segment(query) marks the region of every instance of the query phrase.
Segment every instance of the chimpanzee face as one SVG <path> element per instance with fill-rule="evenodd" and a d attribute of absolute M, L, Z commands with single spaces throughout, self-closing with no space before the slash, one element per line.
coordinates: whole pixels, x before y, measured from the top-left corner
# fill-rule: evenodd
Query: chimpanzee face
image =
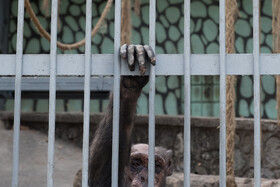
<path fill-rule="evenodd" d="M 126 186 L 137 187 L 147 187 L 148 185 L 148 145 L 146 144 L 137 144 L 132 147 L 129 165 L 125 168 L 126 182 Z M 172 152 L 165 149 L 164 148 L 156 147 L 155 150 L 155 175 L 154 186 L 157 187 L 164 187 L 165 185 L 165 181 L 166 177 L 171 175 L 173 173 L 172 162 Z"/>

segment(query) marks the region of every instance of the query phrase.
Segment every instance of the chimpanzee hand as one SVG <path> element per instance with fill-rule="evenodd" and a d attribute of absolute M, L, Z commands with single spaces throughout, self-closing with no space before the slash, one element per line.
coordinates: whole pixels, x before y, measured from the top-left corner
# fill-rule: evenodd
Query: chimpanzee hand
<path fill-rule="evenodd" d="M 123 77 L 122 82 L 123 82 L 123 86 L 127 88 L 139 88 L 141 89 L 146 85 L 148 81 L 148 77 L 146 76 L 142 76 L 145 74 L 146 70 L 146 63 L 150 63 L 155 66 L 156 62 L 156 60 L 154 52 L 152 48 L 148 45 L 132 45 L 125 44 L 121 46 L 120 51 L 120 56 L 124 59 L 126 59 L 126 61 L 130 70 L 133 71 L 135 70 L 135 64 L 138 63 L 140 74 L 141 76 L 127 76 Z"/>
<path fill-rule="evenodd" d="M 130 70 L 133 71 L 135 70 L 135 63 L 138 63 L 139 67 L 140 75 L 144 75 L 146 70 L 145 62 L 150 63 L 155 66 L 156 62 L 156 58 L 155 57 L 154 52 L 150 46 L 148 45 L 134 45 L 132 44 L 130 45 L 125 44 L 121 46 L 120 50 L 120 54 L 123 59 L 127 59 L 127 63 Z"/>

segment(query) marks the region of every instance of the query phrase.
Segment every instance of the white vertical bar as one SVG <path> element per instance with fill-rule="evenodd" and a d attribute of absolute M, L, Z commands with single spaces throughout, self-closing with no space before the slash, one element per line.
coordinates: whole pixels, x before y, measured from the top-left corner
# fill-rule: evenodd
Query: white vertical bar
<path fill-rule="evenodd" d="M 15 93 L 14 114 L 14 125 L 13 146 L 13 166 L 12 183 L 12 187 L 17 187 L 18 185 L 18 173 L 19 155 L 19 151 L 20 129 L 20 120 L 21 98 L 21 84 L 22 72 L 23 50 L 23 39 L 24 17 L 24 0 L 19 0 L 18 3 L 18 16 L 17 35 L 17 39 L 16 60 L 16 68 L 15 89 Z"/>
<path fill-rule="evenodd" d="M 254 69 L 254 183 L 255 187 L 260 187 L 261 185 L 261 139 L 260 114 L 260 78 L 259 57 L 259 45 L 260 47 L 259 38 L 259 0 L 254 0 L 253 3 L 253 47 Z"/>
<path fill-rule="evenodd" d="M 149 174 L 148 181 L 148 185 L 149 187 L 153 187 L 154 185 L 155 165 L 155 157 L 154 159 L 155 151 L 155 113 L 154 109 L 155 101 L 155 66 L 150 65 L 150 69 L 149 86 L 150 87 L 149 92 L 149 148 L 148 153 L 149 151 L 148 160 L 148 176 Z M 150 0 L 149 15 L 149 45 L 155 50 L 156 43 L 155 40 L 155 35 L 156 15 L 156 0 Z"/>
<path fill-rule="evenodd" d="M 185 0 L 184 3 L 184 60 L 185 64 L 184 69 L 185 72 L 184 77 L 184 187 L 190 187 L 191 157 L 191 153 L 190 149 L 191 143 L 191 120 L 190 122 L 191 114 L 191 82 L 191 68 L 190 61 L 191 57 L 190 40 L 190 0 Z"/>
<path fill-rule="evenodd" d="M 53 181 L 54 156 L 55 131 L 55 114 L 56 86 L 56 67 L 57 53 L 56 55 L 57 49 L 56 43 L 57 41 L 57 18 L 58 4 L 58 0 L 52 0 L 51 17 L 51 38 L 50 59 L 50 78 L 49 99 L 49 122 L 48 143 L 48 163 L 47 182 L 47 186 L 49 187 L 53 187 L 54 182 Z"/>
<path fill-rule="evenodd" d="M 112 179 L 111 186 L 114 187 L 118 187 L 118 177 L 119 155 L 119 125 L 120 93 L 120 60 L 119 55 L 120 39 L 121 27 L 120 29 L 121 23 L 121 0 L 116 0 L 115 3 L 115 24 L 114 45 L 114 80 L 113 111 L 113 127 L 112 148 Z"/>
<path fill-rule="evenodd" d="M 84 118 L 83 123 L 84 121 L 83 128 L 83 158 L 82 179 L 82 187 L 88 187 L 88 171 L 89 139 L 89 135 L 90 127 L 89 129 L 90 119 L 90 87 L 91 67 L 91 41 L 92 11 L 92 0 L 87 0 L 86 3 L 86 22 L 85 45 L 85 69 L 84 90 Z"/>
<path fill-rule="evenodd" d="M 220 154 L 220 171 L 219 169 L 220 177 L 220 186 L 222 187 L 226 187 L 226 58 L 225 60 L 226 52 L 225 47 L 226 43 L 225 36 L 226 38 L 225 32 L 226 28 L 225 27 L 225 0 L 220 0 L 219 11 L 220 16 L 219 14 L 220 19 L 219 24 L 219 33 L 220 43 L 219 41 L 220 49 Z"/>

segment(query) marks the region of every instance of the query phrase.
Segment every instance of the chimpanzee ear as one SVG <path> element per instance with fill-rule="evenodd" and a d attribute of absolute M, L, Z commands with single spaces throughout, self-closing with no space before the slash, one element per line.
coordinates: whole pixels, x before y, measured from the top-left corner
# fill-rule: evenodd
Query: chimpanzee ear
<path fill-rule="evenodd" d="M 166 155 L 166 174 L 167 176 L 171 176 L 173 173 L 173 167 L 172 156 L 173 154 L 171 150 L 167 150 Z"/>

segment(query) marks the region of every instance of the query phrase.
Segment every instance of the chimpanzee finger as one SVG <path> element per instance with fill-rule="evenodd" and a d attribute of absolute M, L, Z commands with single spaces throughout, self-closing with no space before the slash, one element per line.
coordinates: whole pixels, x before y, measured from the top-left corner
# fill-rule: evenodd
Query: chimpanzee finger
<path fill-rule="evenodd" d="M 148 45 L 144 45 L 144 48 L 147 55 L 149 59 L 151 64 L 154 66 L 156 65 L 156 59 L 153 49 Z"/>
<path fill-rule="evenodd" d="M 123 44 L 120 49 L 120 56 L 124 59 L 128 58 L 127 57 L 127 51 L 128 45 L 127 44 Z"/>
<path fill-rule="evenodd" d="M 135 69 L 135 55 L 134 57 L 135 53 L 135 49 L 134 45 L 129 45 L 127 49 L 127 53 L 128 61 L 127 59 L 128 66 L 131 71 L 134 71 Z"/>
<path fill-rule="evenodd" d="M 144 75 L 146 70 L 145 63 L 145 54 L 144 47 L 141 45 L 135 45 L 136 55 L 137 60 L 139 64 L 139 70 L 141 75 Z"/>

